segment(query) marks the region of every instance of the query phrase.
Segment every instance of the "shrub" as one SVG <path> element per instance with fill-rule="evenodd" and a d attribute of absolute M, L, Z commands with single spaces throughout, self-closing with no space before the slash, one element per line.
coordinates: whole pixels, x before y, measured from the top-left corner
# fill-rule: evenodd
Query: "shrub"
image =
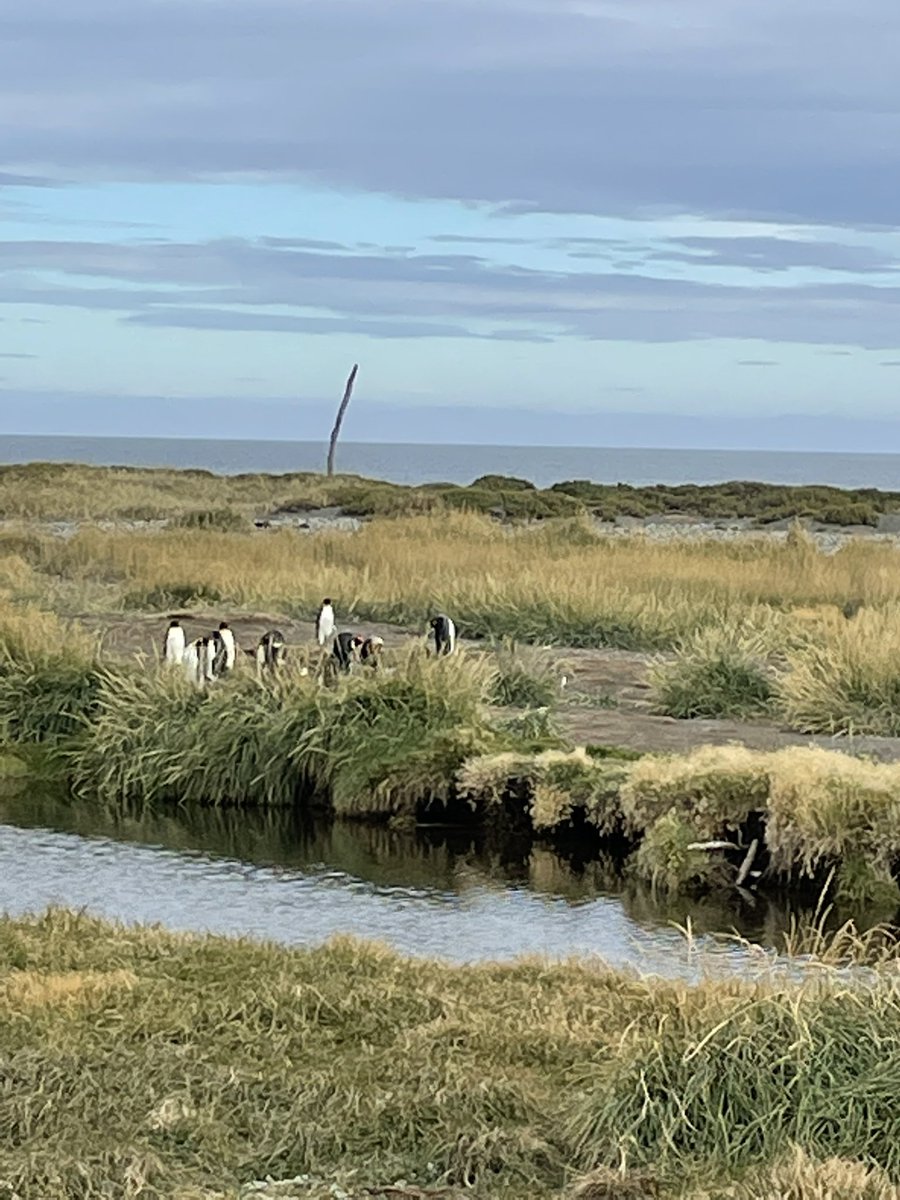
<path fill-rule="evenodd" d="M 136 610 L 157 610 L 161 611 L 174 610 L 219 603 L 224 599 L 222 592 L 216 587 L 203 583 L 173 583 L 129 591 L 123 598 L 122 602 L 125 609 Z"/>

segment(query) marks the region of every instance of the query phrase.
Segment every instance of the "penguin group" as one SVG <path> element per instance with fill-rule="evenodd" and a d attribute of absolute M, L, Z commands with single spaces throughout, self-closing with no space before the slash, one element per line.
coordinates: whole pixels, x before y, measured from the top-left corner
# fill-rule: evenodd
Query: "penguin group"
<path fill-rule="evenodd" d="M 163 649 L 163 658 L 166 664 L 183 668 L 188 678 L 197 685 L 202 687 L 234 669 L 237 649 L 234 635 L 227 622 L 221 622 L 216 630 L 187 642 L 185 632 L 178 618 L 172 618 L 165 635 Z"/>
<path fill-rule="evenodd" d="M 233 632 L 226 621 L 220 622 L 217 629 L 188 642 L 179 618 L 173 618 L 164 634 L 163 659 L 167 666 L 181 668 L 191 682 L 202 689 L 235 669 L 239 649 Z M 351 631 L 337 631 L 333 602 L 325 597 L 316 615 L 315 634 L 317 644 L 327 655 L 332 670 L 340 674 L 350 674 L 356 665 L 378 670 L 381 663 L 384 639 L 376 635 L 365 636 Z M 263 634 L 254 650 L 244 652 L 254 656 L 258 675 L 275 673 L 285 664 L 287 657 L 286 639 L 280 630 L 272 629 Z M 434 653 L 440 656 L 453 654 L 456 648 L 456 628 L 453 620 L 441 612 L 429 620 L 429 640 L 433 641 Z"/>

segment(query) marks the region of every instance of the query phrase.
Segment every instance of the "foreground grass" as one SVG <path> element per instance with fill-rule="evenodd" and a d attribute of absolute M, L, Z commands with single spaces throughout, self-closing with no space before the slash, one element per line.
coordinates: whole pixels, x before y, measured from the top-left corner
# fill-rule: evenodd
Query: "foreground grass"
<path fill-rule="evenodd" d="M 234 1197 L 240 1185 L 266 1176 L 341 1181 L 350 1195 L 405 1179 L 408 1188 L 443 1187 L 486 1199 L 655 1196 L 896 1196 L 890 1181 L 900 1180 L 900 1111 L 896 1103 L 900 990 L 893 974 L 880 972 L 863 988 L 826 973 L 801 987 L 770 980 L 683 985 L 627 976 L 598 967 L 538 962 L 460 967 L 402 958 L 382 947 L 339 938 L 311 951 L 121 927 L 58 911 L 33 919 L 0 921 L 0 1036 L 5 1066 L 0 1098 L 0 1194 L 47 1200 L 92 1200 L 110 1196 L 167 1198 Z M 292 1196 L 336 1195 L 298 1182 Z M 753 1191 L 778 1179 L 797 1191 Z"/>

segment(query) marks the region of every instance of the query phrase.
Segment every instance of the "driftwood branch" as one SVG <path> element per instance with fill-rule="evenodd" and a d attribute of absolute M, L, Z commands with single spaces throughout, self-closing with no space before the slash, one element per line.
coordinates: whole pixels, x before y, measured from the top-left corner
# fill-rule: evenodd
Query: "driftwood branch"
<path fill-rule="evenodd" d="M 346 383 L 345 388 L 330 438 L 326 471 L 328 477 L 332 476 L 334 472 L 334 458 L 341 425 L 352 394 L 353 387 L 358 369 L 358 364 L 354 364 Z"/>
<path fill-rule="evenodd" d="M 756 856 L 759 845 L 759 838 L 754 838 L 751 842 L 740 868 L 735 883 L 736 887 L 741 888 L 749 874 Z"/>

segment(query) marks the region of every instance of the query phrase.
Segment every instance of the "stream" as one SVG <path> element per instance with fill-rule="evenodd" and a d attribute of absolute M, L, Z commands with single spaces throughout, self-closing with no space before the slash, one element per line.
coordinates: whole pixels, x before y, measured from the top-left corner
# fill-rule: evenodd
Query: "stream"
<path fill-rule="evenodd" d="M 786 909 L 762 895 L 752 904 L 728 897 L 661 901 L 643 888 L 623 885 L 607 862 L 582 862 L 521 838 L 497 844 L 468 829 L 425 827 L 408 833 L 344 822 L 308 822 L 288 812 L 170 808 L 128 815 L 25 792 L 0 796 L 0 910 L 15 916 L 60 905 L 131 923 L 160 923 L 172 929 L 246 935 L 297 946 L 314 945 L 339 932 L 384 941 L 404 953 L 464 962 L 515 958 L 524 955 L 599 957 L 613 967 L 633 967 L 645 973 L 690 978 L 709 973 L 758 971 L 761 947 L 771 947 L 791 917 Z M 707 936 L 734 928 L 754 946 Z M 689 941 L 680 928 L 689 922 L 693 936 Z"/>

